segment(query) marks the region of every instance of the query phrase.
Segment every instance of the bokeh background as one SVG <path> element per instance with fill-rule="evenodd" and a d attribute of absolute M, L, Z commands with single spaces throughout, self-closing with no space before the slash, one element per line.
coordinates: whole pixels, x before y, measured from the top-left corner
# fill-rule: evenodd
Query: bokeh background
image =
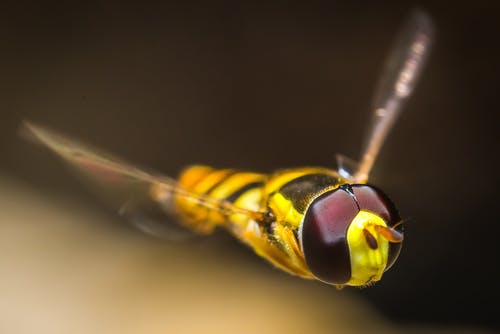
<path fill-rule="evenodd" d="M 498 314 L 499 287 L 498 142 L 499 123 L 498 72 L 499 6 L 492 1 L 456 2 L 406 1 L 366 4 L 358 2 L 290 2 L 214 1 L 203 4 L 185 4 L 180 1 L 151 4 L 99 1 L 72 3 L 49 1 L 4 4 L 0 16 L 0 289 L 0 329 L 2 333 L 89 333 L 220 332 L 224 331 L 273 332 L 487 332 L 500 329 Z M 415 5 L 428 10 L 438 30 L 435 48 L 420 85 L 381 153 L 371 181 L 391 195 L 408 221 L 404 248 L 397 264 L 373 288 L 339 290 L 314 282 L 302 281 L 275 270 L 222 231 L 209 238 L 174 245 L 139 233 L 97 202 L 54 157 L 18 138 L 17 129 L 26 118 L 88 141 L 129 160 L 175 176 L 186 164 L 199 163 L 267 172 L 283 167 L 307 165 L 333 166 L 335 152 L 357 157 L 369 116 L 371 95 L 393 37 L 405 16 Z"/>

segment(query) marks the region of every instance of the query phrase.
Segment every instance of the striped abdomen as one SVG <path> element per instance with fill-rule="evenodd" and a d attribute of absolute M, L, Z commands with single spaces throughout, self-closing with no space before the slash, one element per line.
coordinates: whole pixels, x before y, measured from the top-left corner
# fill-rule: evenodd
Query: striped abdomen
<path fill-rule="evenodd" d="M 186 189 L 198 194 L 202 194 L 214 199 L 224 200 L 234 204 L 241 208 L 256 211 L 261 210 L 263 198 L 262 190 L 266 177 L 262 174 L 236 171 L 231 169 L 216 169 L 206 166 L 193 166 L 186 169 L 179 177 L 179 183 Z M 238 227 L 245 228 L 249 218 L 239 215 L 236 217 L 228 217 L 197 203 L 196 203 L 180 197 L 176 199 L 176 206 L 181 216 L 183 223 L 195 231 L 202 233 L 210 233 L 216 225 L 226 225 L 229 218 L 234 223 L 228 226 L 234 233 L 239 233 Z"/>

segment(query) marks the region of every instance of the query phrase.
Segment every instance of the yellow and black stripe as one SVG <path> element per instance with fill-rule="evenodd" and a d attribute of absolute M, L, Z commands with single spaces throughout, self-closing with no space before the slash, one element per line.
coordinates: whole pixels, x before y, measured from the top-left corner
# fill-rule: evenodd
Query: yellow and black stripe
<path fill-rule="evenodd" d="M 238 203 L 240 208 L 257 211 L 261 209 L 261 204 L 262 196 L 255 196 L 255 191 L 261 193 L 266 178 L 263 174 L 248 172 L 244 172 L 231 169 L 216 169 L 206 166 L 193 166 L 186 169 L 179 178 L 180 185 L 185 189 L 194 193 L 208 196 L 213 199 L 227 201 L 234 204 Z M 191 202 L 182 197 L 176 198 L 176 206 L 181 215 L 183 222 L 196 231 L 203 233 L 210 233 L 216 225 L 227 225 L 229 217 L 223 215 L 197 203 Z M 252 201 L 246 198 L 248 194 L 252 194 Z"/>

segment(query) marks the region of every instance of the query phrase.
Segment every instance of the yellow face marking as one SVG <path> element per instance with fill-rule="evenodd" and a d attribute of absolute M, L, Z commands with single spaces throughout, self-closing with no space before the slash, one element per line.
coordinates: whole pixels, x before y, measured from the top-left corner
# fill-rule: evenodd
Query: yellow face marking
<path fill-rule="evenodd" d="M 356 215 L 348 229 L 347 234 L 347 239 L 350 253 L 351 273 L 351 278 L 347 284 L 353 286 L 362 286 L 380 280 L 386 267 L 388 257 L 389 243 L 377 230 L 377 226 L 387 227 L 385 221 L 376 214 L 362 210 Z M 366 236 L 368 232 L 376 242 L 377 247 L 373 249 L 373 243 L 368 242 Z"/>

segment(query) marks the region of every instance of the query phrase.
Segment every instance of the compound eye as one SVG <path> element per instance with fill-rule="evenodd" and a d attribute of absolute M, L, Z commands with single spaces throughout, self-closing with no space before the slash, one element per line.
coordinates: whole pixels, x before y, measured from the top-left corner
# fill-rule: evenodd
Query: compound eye
<path fill-rule="evenodd" d="M 392 202 L 387 195 L 386 195 L 380 190 L 372 186 L 366 185 L 352 185 L 351 188 L 355 196 L 361 210 L 366 210 L 377 214 L 391 227 L 399 222 L 400 218 L 397 210 Z"/>
<path fill-rule="evenodd" d="M 347 230 L 350 224 L 359 211 L 352 195 L 342 189 L 338 189 L 323 194 L 314 200 L 307 209 L 305 214 L 301 232 L 301 243 L 307 265 L 313 274 L 319 279 L 325 282 L 333 284 L 343 284 L 350 280 L 351 274 L 351 270 L 349 248 L 347 241 Z"/>
<path fill-rule="evenodd" d="M 360 210 L 364 210 L 372 212 L 380 216 L 386 222 L 389 227 L 393 227 L 401 221 L 400 216 L 395 206 L 388 196 L 380 190 L 370 185 L 352 185 L 351 188 L 357 200 Z M 388 262 L 387 260 L 386 270 L 390 268 L 394 263 L 398 256 L 402 247 L 402 243 L 390 243 L 389 246 Z M 401 223 L 395 227 L 396 231 L 403 233 L 403 227 Z"/>

